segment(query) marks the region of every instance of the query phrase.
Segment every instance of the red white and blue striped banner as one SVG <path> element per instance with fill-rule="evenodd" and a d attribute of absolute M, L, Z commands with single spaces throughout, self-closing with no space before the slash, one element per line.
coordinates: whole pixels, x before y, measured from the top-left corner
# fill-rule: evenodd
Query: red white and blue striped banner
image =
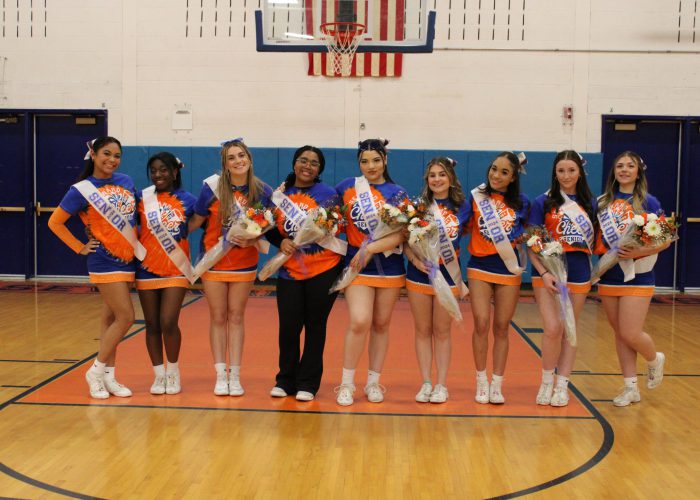
<path fill-rule="evenodd" d="M 367 25 L 368 19 L 373 23 L 372 30 L 367 29 L 380 41 L 400 41 L 404 39 L 405 0 L 376 0 L 372 5 L 375 12 L 368 12 L 369 4 L 366 0 L 356 2 L 355 7 L 356 22 Z M 350 76 L 396 77 L 401 76 L 403 53 L 356 53 L 353 59 Z M 338 0 L 322 0 L 320 13 L 314 12 L 312 5 L 314 0 L 305 0 L 306 12 L 306 30 L 318 38 L 321 34 L 317 27 L 326 22 L 333 22 L 338 8 Z M 332 54 L 325 53 L 308 53 L 309 65 L 308 75 L 313 76 L 341 77 L 340 73 L 334 72 Z M 320 14 L 321 21 L 315 21 Z"/>

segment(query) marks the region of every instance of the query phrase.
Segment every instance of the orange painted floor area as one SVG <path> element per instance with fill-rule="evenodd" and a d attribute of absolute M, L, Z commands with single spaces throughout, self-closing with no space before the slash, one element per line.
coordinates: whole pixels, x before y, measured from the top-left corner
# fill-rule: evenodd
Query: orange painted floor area
<path fill-rule="evenodd" d="M 323 382 L 315 400 L 311 402 L 298 402 L 292 397 L 277 399 L 269 396 L 277 369 L 277 315 L 274 297 L 251 297 L 246 312 L 246 335 L 241 375 L 241 382 L 247 393 L 241 397 L 222 397 L 212 394 L 215 378 L 208 337 L 208 310 L 205 298 L 196 300 L 183 308 L 180 319 L 183 340 L 180 359 L 183 392 L 177 395 L 152 396 L 149 392 L 153 374 L 145 346 L 143 330 L 122 342 L 118 351 L 117 378 L 135 393 L 129 398 L 111 397 L 107 400 L 94 400 L 89 397 L 84 375 L 88 364 L 78 366 L 21 399 L 22 403 L 74 404 L 79 405 L 97 404 L 156 407 L 246 410 L 451 416 L 550 417 L 591 417 L 590 413 L 572 393 L 569 406 L 564 408 L 541 407 L 535 404 L 541 371 L 540 358 L 512 328 L 509 357 L 504 384 L 505 405 L 482 405 L 474 402 L 475 379 L 471 349 L 471 314 L 468 303 L 462 304 L 464 323 L 453 326 L 453 351 L 448 386 L 450 398 L 446 404 L 423 404 L 415 402 L 414 397 L 421 384 L 414 348 L 412 315 L 406 299 L 398 301 L 392 317 L 390 347 L 380 382 L 387 388 L 383 404 L 368 403 L 361 389 L 366 381 L 367 359 L 366 350 L 357 372 L 355 405 L 340 408 L 335 402 L 334 388 L 341 380 L 343 338 L 348 319 L 347 305 L 343 299 L 338 299 L 329 320 Z"/>

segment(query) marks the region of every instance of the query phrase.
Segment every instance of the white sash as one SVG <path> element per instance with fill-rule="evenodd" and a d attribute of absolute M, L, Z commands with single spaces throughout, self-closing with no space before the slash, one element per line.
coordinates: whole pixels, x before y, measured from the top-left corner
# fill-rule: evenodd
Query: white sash
<path fill-rule="evenodd" d="M 285 215 L 285 216 L 297 230 L 302 227 L 308 215 L 302 209 L 280 190 L 275 190 L 272 195 L 271 200 Z M 320 246 L 341 255 L 346 255 L 347 251 L 347 242 L 328 234 L 316 243 Z"/>
<path fill-rule="evenodd" d="M 189 258 L 169 231 L 162 225 L 161 212 L 156 193 L 155 186 L 151 186 L 143 190 L 143 195 L 144 209 L 147 221 L 148 227 L 159 243 L 169 258 L 186 278 L 192 283 L 194 283 L 193 272 Z"/>
<path fill-rule="evenodd" d="M 98 189 L 87 179 L 85 179 L 73 185 L 96 211 L 117 231 L 123 236 L 133 248 L 135 256 L 140 260 L 143 260 L 146 254 L 146 250 L 138 240 L 136 232 L 124 215 L 106 199 L 102 195 Z"/>
<path fill-rule="evenodd" d="M 521 275 L 524 271 L 524 267 L 520 267 L 518 261 L 515 251 L 512 247 L 495 205 L 492 199 L 484 194 L 481 189 L 485 188 L 485 184 L 482 184 L 471 191 L 483 218 L 490 237 L 499 255 L 510 272 L 516 275 Z"/>
<path fill-rule="evenodd" d="M 448 236 L 446 224 L 441 212 L 436 202 L 434 200 L 430 208 L 437 223 L 439 233 L 440 255 L 446 267 L 456 286 L 458 286 L 461 299 L 470 292 L 464 282 L 456 253 L 452 242 Z"/>
<path fill-rule="evenodd" d="M 659 255 L 655 254 L 635 260 L 631 259 L 619 259 L 619 264 L 624 274 L 624 283 L 634 279 L 637 273 L 645 273 L 652 270 Z M 611 251 L 617 247 L 618 243 L 622 236 L 622 232 L 616 225 L 610 207 L 608 207 L 598 215 L 602 235 Z M 633 224 L 632 220 L 628 217 L 628 223 Z"/>
<path fill-rule="evenodd" d="M 364 176 L 355 177 L 355 183 L 354 185 L 358 204 L 369 233 L 371 238 L 375 231 L 381 223 L 381 221 L 372 196 L 369 183 Z M 387 257 L 393 253 L 401 254 L 401 246 L 397 248 L 383 252 L 384 256 Z"/>
<path fill-rule="evenodd" d="M 218 186 L 219 178 L 220 178 L 219 174 L 214 174 L 204 179 L 203 183 L 208 185 L 211 190 L 216 198 L 218 199 Z"/>
<path fill-rule="evenodd" d="M 569 219 L 574 226 L 576 230 L 582 237 L 587 246 L 589 253 L 593 254 L 594 236 L 594 228 L 586 212 L 574 201 L 569 198 L 566 193 L 560 191 L 561 194 L 564 200 L 564 204 L 559 208 Z"/>

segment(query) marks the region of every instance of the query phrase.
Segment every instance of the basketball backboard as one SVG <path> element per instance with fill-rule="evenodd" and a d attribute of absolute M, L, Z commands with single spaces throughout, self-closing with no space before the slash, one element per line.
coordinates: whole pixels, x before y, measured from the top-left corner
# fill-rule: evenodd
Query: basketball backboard
<path fill-rule="evenodd" d="M 256 11 L 256 32 L 257 50 L 261 52 L 326 52 L 327 50 L 322 38 L 321 25 L 327 23 L 356 23 L 364 25 L 365 29 L 357 52 L 380 52 L 409 53 L 432 52 L 435 29 L 435 12 L 428 12 L 426 0 L 261 0 L 261 10 Z"/>

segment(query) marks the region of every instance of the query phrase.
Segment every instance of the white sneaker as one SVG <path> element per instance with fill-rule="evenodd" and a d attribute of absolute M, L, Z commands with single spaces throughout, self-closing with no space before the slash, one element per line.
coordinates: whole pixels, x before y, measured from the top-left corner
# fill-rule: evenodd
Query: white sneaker
<path fill-rule="evenodd" d="M 385 387 L 377 383 L 373 383 L 365 386 L 364 391 L 366 395 L 369 402 L 376 403 L 381 403 L 384 399 L 384 394 L 386 391 Z"/>
<path fill-rule="evenodd" d="M 229 391 L 228 380 L 226 374 L 217 374 L 216 383 L 214 389 L 214 395 L 220 396 L 229 395 Z"/>
<path fill-rule="evenodd" d="M 166 380 L 164 376 L 156 376 L 154 381 L 150 389 L 150 393 L 154 395 L 160 395 L 165 394 L 166 390 Z"/>
<path fill-rule="evenodd" d="M 624 407 L 628 406 L 633 403 L 637 403 L 641 401 L 641 398 L 638 387 L 629 387 L 625 386 L 620 394 L 613 399 L 613 405 L 617 407 Z"/>
<path fill-rule="evenodd" d="M 492 382 L 489 388 L 489 402 L 492 404 L 502 404 L 506 401 L 502 393 L 501 384 L 494 383 Z"/>
<path fill-rule="evenodd" d="M 545 406 L 550 405 L 554 388 L 553 382 L 548 383 L 542 382 L 539 389 L 536 399 L 536 404 Z"/>
<path fill-rule="evenodd" d="M 107 391 L 111 394 L 118 397 L 128 397 L 132 396 L 132 391 L 125 386 L 119 383 L 115 378 L 104 377 L 104 385 Z"/>
<path fill-rule="evenodd" d="M 550 405 L 554 407 L 564 407 L 568 405 L 569 401 L 569 397 L 568 388 L 559 386 L 554 389 L 553 397 L 552 395 Z"/>
<path fill-rule="evenodd" d="M 656 367 L 648 366 L 647 379 L 647 389 L 653 389 L 662 383 L 665 359 L 665 355 L 661 352 L 657 352 L 658 365 Z"/>
<path fill-rule="evenodd" d="M 96 399 L 105 399 L 109 398 L 109 393 L 106 389 L 104 383 L 104 377 L 101 377 L 88 370 L 85 375 L 86 380 L 89 386 L 90 396 Z"/>
<path fill-rule="evenodd" d="M 430 403 L 445 403 L 449 396 L 447 389 L 444 385 L 439 384 L 435 386 L 435 387 L 431 394 L 429 399 Z"/>
<path fill-rule="evenodd" d="M 298 391 L 296 395 L 296 400 L 305 402 L 312 401 L 314 398 L 314 394 L 310 392 L 306 391 Z"/>
<path fill-rule="evenodd" d="M 229 387 L 229 395 L 238 397 L 244 395 L 245 392 L 241 384 L 239 379 L 230 378 L 228 383 Z"/>
<path fill-rule="evenodd" d="M 416 394 L 415 399 L 417 402 L 426 403 L 430 401 L 430 396 L 432 392 L 433 388 L 431 383 L 425 381 L 422 385 L 418 393 Z"/>
<path fill-rule="evenodd" d="M 482 404 L 489 404 L 489 383 L 487 379 L 481 380 L 477 379 L 477 383 L 475 399 L 476 402 Z"/>
<path fill-rule="evenodd" d="M 353 404 L 354 400 L 353 395 L 355 391 L 355 386 L 351 384 L 344 384 L 334 388 L 337 395 L 336 401 L 338 405 L 343 406 L 349 406 Z"/>
<path fill-rule="evenodd" d="M 272 388 L 270 392 L 270 396 L 278 398 L 282 398 L 288 396 L 288 395 L 285 390 L 280 387 L 276 386 Z"/>
<path fill-rule="evenodd" d="M 172 395 L 177 394 L 181 392 L 181 387 L 180 376 L 179 372 L 173 372 L 171 373 L 166 373 L 166 394 Z"/>

